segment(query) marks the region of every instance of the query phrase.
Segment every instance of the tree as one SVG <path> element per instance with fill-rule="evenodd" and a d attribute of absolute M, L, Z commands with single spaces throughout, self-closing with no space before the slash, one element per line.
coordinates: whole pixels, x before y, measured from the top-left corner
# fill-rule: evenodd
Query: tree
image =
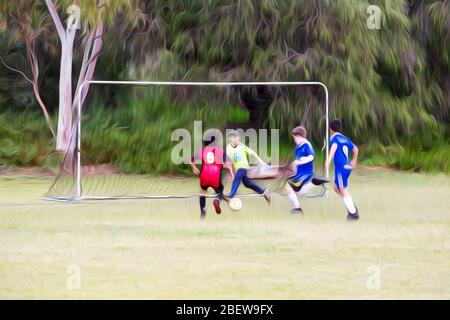
<path fill-rule="evenodd" d="M 59 86 L 59 95 L 58 124 L 56 142 L 56 150 L 67 151 L 74 145 L 71 142 L 73 123 L 72 118 L 74 107 L 78 107 L 78 93 L 83 82 L 92 79 L 96 64 L 99 55 L 103 44 L 102 39 L 104 32 L 104 18 L 103 13 L 105 6 L 103 1 L 92 1 L 89 6 L 85 1 L 85 12 L 91 12 L 84 23 L 84 51 L 83 58 L 77 85 L 74 96 L 72 90 L 72 78 L 75 34 L 80 27 L 81 11 L 79 5 L 79 0 L 75 0 L 70 3 L 61 3 L 60 7 L 66 7 L 69 15 L 65 29 L 59 14 L 54 0 L 45 0 L 48 9 L 58 34 L 61 45 L 60 79 Z M 81 98 L 81 104 L 83 103 L 88 91 L 88 87 L 84 87 Z"/>
<path fill-rule="evenodd" d="M 55 137 L 55 131 L 46 105 L 41 97 L 39 89 L 39 68 L 36 50 L 36 40 L 41 36 L 47 32 L 48 22 L 42 15 L 39 4 L 33 2 L 21 1 L 10 1 L 3 4 L 1 12 L 2 22 L 6 27 L 1 29 L 4 32 L 9 32 L 9 38 L 10 42 L 14 42 L 18 40 L 22 41 L 26 49 L 26 55 L 31 73 L 31 77 L 27 76 L 25 73 L 6 64 L 1 56 L 1 61 L 7 68 L 20 74 L 32 85 L 34 95 L 45 117 L 51 132 Z"/>
<path fill-rule="evenodd" d="M 3 59 L 1 60 L 9 69 L 20 73 L 32 84 L 34 94 L 47 120 L 49 127 L 56 139 L 56 150 L 61 151 L 70 157 L 75 146 L 73 142 L 75 125 L 74 112 L 78 106 L 78 95 L 81 91 L 81 107 L 85 100 L 89 89 L 88 85 L 81 87 L 84 82 L 93 79 L 95 68 L 103 46 L 103 39 L 108 27 L 118 19 L 123 19 L 126 27 L 122 29 L 124 35 L 128 29 L 137 27 L 140 21 L 146 21 L 146 16 L 137 7 L 137 1 L 115 0 L 97 0 L 93 1 L 67 0 L 45 0 L 45 6 L 41 3 L 35 1 L 19 0 L 10 0 L 2 5 L 2 13 L 6 16 L 8 28 L 13 29 L 15 36 L 25 43 L 27 59 L 31 72 L 31 79 L 23 72 L 6 65 Z M 59 102 L 57 131 L 54 130 L 48 109 L 43 100 L 39 88 L 39 63 L 36 53 L 36 41 L 44 34 L 48 33 L 53 34 L 55 29 L 60 48 Z M 82 58 L 76 87 L 74 92 L 72 86 L 74 57 L 78 50 Z M 62 18 L 66 17 L 65 27 Z M 53 23 L 54 30 L 50 24 Z M 66 161 L 69 165 L 71 161 Z M 78 32 L 78 41 L 76 41 Z"/>

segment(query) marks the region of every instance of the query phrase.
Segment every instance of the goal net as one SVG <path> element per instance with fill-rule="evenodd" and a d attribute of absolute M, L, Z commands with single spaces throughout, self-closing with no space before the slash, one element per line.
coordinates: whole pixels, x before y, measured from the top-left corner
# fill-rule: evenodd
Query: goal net
<path fill-rule="evenodd" d="M 89 86 L 89 96 L 81 110 L 77 108 L 68 148 L 60 164 L 55 180 L 45 195 L 46 199 L 60 201 L 84 200 L 178 198 L 196 197 L 199 191 L 198 180 L 194 179 L 189 162 L 202 146 L 202 141 L 214 137 L 216 145 L 225 149 L 227 144 L 227 130 L 238 129 L 241 135 L 241 142 L 256 152 L 260 159 L 252 159 L 255 177 L 261 185 L 268 186 L 275 191 L 281 187 L 287 177 L 286 171 L 280 170 L 293 159 L 295 146 L 289 133 L 292 127 L 302 124 L 307 127 L 309 139 L 313 144 L 316 153 L 315 170 L 318 175 L 329 177 L 323 166 L 328 150 L 328 89 L 320 82 L 172 82 L 150 81 L 87 81 L 82 86 Z M 224 177 L 225 193 L 230 189 L 230 180 Z M 252 196 L 243 188 L 239 191 L 241 196 Z"/>

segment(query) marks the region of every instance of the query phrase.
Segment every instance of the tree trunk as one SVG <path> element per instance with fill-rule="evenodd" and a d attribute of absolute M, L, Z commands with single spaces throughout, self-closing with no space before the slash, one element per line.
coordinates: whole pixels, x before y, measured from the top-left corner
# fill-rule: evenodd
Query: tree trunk
<path fill-rule="evenodd" d="M 76 30 L 68 29 L 66 32 L 66 36 L 65 41 L 62 41 L 60 70 L 59 93 L 59 101 L 58 124 L 56 147 L 57 150 L 67 153 L 73 151 L 75 146 L 75 142 L 73 138 L 72 127 L 72 71 L 73 47 Z"/>
<path fill-rule="evenodd" d="M 61 43 L 61 54 L 60 71 L 59 94 L 58 124 L 56 138 L 56 150 L 61 152 L 64 157 L 63 170 L 72 171 L 75 167 L 75 153 L 77 146 L 76 132 L 77 128 L 74 122 L 79 120 L 73 118 L 75 109 L 78 108 L 78 94 L 82 83 L 87 80 L 91 80 L 94 72 L 98 56 L 103 44 L 102 40 L 104 29 L 103 22 L 99 21 L 98 26 L 92 30 L 90 35 L 86 42 L 82 65 L 78 82 L 74 98 L 72 92 L 72 69 L 74 42 L 76 32 L 76 28 L 69 23 L 65 30 L 57 11 L 56 6 L 53 0 L 45 0 L 57 30 Z M 88 91 L 89 87 L 85 85 L 81 93 L 81 105 L 83 103 Z M 72 2 L 76 5 L 79 1 L 75 0 Z"/>

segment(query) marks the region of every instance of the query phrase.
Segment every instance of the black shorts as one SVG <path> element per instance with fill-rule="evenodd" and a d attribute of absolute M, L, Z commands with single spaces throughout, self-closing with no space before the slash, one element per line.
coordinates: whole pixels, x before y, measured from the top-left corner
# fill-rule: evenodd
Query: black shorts
<path fill-rule="evenodd" d="M 299 192 L 303 186 L 303 185 L 305 185 L 300 182 L 290 180 L 289 182 L 288 180 L 288 183 L 292 188 L 295 192 Z"/>
<path fill-rule="evenodd" d="M 313 174 L 306 174 L 302 176 L 297 178 L 295 177 L 293 177 L 288 180 L 288 184 L 290 185 L 295 192 L 299 192 L 302 188 L 305 185 L 313 178 Z"/>
<path fill-rule="evenodd" d="M 212 187 L 217 194 L 222 194 L 224 189 L 224 187 L 222 183 L 221 182 L 217 188 L 215 188 L 209 185 L 205 186 L 201 185 L 201 189 L 205 191 L 207 191 L 207 189 L 211 187 L 211 189 Z"/>

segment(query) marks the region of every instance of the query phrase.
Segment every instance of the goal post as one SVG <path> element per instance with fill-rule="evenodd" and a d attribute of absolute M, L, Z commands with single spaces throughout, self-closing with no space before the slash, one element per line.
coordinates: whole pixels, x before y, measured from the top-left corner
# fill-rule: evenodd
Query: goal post
<path fill-rule="evenodd" d="M 328 160 L 329 142 L 329 92 L 327 87 L 324 83 L 317 81 L 281 81 L 259 82 L 203 82 L 173 81 L 139 81 L 131 80 L 125 81 L 103 80 L 90 80 L 82 83 L 78 92 L 78 100 L 76 114 L 77 112 L 76 125 L 76 141 L 75 150 L 76 158 L 75 163 L 76 169 L 75 186 L 74 195 L 71 200 L 83 200 L 82 183 L 82 163 L 81 144 L 82 122 L 82 110 L 81 103 L 83 90 L 86 86 L 97 85 L 104 85 L 121 86 L 125 85 L 132 86 L 183 86 L 206 87 L 226 87 L 249 86 L 255 87 L 262 86 L 277 86 L 281 87 L 288 86 L 317 86 L 323 88 L 325 96 L 325 145 L 325 159 Z M 324 171 L 326 178 L 329 178 L 329 172 L 327 167 Z M 104 196 L 103 199 L 115 198 Z M 123 198 L 133 198 L 133 196 Z M 62 196 L 60 200 L 65 200 Z M 145 198 L 140 195 L 139 198 Z M 148 196 L 147 198 L 152 198 L 152 196 Z M 53 197 L 55 200 L 59 197 Z M 179 196 L 182 197 L 189 197 L 187 196 Z"/>

